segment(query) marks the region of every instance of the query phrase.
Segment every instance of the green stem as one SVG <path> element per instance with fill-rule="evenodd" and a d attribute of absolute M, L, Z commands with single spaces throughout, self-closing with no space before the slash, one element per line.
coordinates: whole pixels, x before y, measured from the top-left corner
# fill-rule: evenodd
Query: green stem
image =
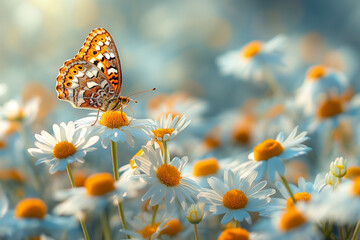
<path fill-rule="evenodd" d="M 83 231 L 84 236 L 86 240 L 90 240 L 86 226 L 84 221 L 81 217 L 79 220 Z M 70 168 L 68 164 L 66 168 L 71 184 L 72 188 L 76 188 L 74 179 Z"/>
<path fill-rule="evenodd" d="M 345 240 L 345 235 L 344 230 L 342 226 L 338 226 L 340 235 L 340 239 L 343 240 Z"/>
<path fill-rule="evenodd" d="M 195 240 L 199 240 L 198 232 L 197 225 L 198 224 L 193 224 L 194 226 L 194 228 Z"/>
<path fill-rule="evenodd" d="M 113 167 L 113 172 L 115 181 L 118 181 L 119 179 L 118 167 L 117 148 L 117 143 L 113 141 L 111 141 L 111 151 Z M 121 220 L 124 230 L 127 230 L 127 227 L 124 213 L 123 209 L 122 202 L 118 200 L 118 209 Z M 131 237 L 127 235 L 128 240 Z"/>
<path fill-rule="evenodd" d="M 356 226 L 351 240 L 355 240 L 360 227 L 360 218 Z"/>
<path fill-rule="evenodd" d="M 153 212 L 152 219 L 152 225 L 156 224 L 155 223 L 156 215 L 159 207 L 158 203 L 156 206 L 155 204 L 155 208 Z"/>
<path fill-rule="evenodd" d="M 163 152 L 164 156 L 164 163 L 167 164 L 167 155 L 168 157 L 167 150 L 167 141 L 165 141 L 163 142 L 164 154 Z"/>
<path fill-rule="evenodd" d="M 236 228 L 240 228 L 240 222 L 236 220 L 235 219 L 235 224 Z"/>
<path fill-rule="evenodd" d="M 286 179 L 284 176 L 280 176 L 282 181 L 283 181 L 284 184 L 291 197 L 292 198 L 294 203 L 296 203 L 295 197 L 294 196 Z"/>
<path fill-rule="evenodd" d="M 112 157 L 113 169 L 114 177 L 115 181 L 118 181 L 119 180 L 118 165 L 117 150 L 117 146 L 116 142 L 111 141 L 111 151 Z"/>
<path fill-rule="evenodd" d="M 101 218 L 101 222 L 104 234 L 105 240 L 112 240 L 111 230 L 110 226 L 106 213 L 104 212 Z"/>

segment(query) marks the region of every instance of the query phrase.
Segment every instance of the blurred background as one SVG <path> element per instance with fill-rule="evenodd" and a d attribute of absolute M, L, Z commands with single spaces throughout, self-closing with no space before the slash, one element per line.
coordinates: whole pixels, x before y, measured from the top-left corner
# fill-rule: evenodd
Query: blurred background
<path fill-rule="evenodd" d="M 1 82 L 7 85 L 7 98 L 19 96 L 25 91 L 30 96 L 40 85 L 49 90 L 47 105 L 58 109 L 51 113 L 60 121 L 74 120 L 87 114 L 87 110 L 76 111 L 70 104 L 56 100 L 55 81 L 58 71 L 64 61 L 76 55 L 90 31 L 98 26 L 108 30 L 114 39 L 121 59 L 123 74 L 123 95 L 156 87 L 158 93 L 170 93 L 180 90 L 205 100 L 211 105 L 208 114 L 215 114 L 218 110 L 238 106 L 248 97 L 259 92 L 259 86 L 233 81 L 221 76 L 215 61 L 218 56 L 229 50 L 238 48 L 254 39 L 267 40 L 279 34 L 286 34 L 289 39 L 288 44 L 289 59 L 285 71 L 292 71 L 283 78 L 284 84 L 291 82 L 291 87 L 296 88 L 301 84 L 307 68 L 314 63 L 322 63 L 345 70 L 349 78 L 356 85 L 357 70 L 353 67 L 357 62 L 358 43 L 360 42 L 359 14 L 360 8 L 358 1 L 322 1 L 306 0 L 244 1 L 228 0 L 224 1 L 206 0 L 162 1 L 58 0 L 14 0 L 0 2 L 0 28 L 1 32 L 0 59 Z M 136 96 L 143 103 L 153 93 Z M 226 91 L 231 88 L 236 91 L 230 95 Z M 64 115 L 62 111 L 68 111 L 72 113 Z M 246 87 L 247 91 L 241 91 Z"/>

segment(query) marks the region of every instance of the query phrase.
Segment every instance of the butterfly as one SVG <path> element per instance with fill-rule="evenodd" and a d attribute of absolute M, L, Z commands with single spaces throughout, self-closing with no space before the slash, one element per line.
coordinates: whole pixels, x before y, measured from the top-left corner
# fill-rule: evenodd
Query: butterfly
<path fill-rule="evenodd" d="M 65 62 L 63 66 L 59 69 L 59 74 L 56 80 L 56 89 L 59 99 L 70 102 L 74 107 L 78 108 L 95 109 L 99 111 L 115 111 L 126 107 L 132 99 L 128 97 L 121 96 L 122 80 L 122 74 L 120 60 L 115 44 L 110 34 L 103 28 L 95 28 L 88 36 L 85 41 L 83 46 L 75 57 Z"/>

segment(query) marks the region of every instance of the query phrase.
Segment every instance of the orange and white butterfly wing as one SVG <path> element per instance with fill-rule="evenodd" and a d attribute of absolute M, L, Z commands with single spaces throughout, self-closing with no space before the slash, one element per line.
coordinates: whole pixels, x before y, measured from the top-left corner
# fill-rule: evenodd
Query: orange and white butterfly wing
<path fill-rule="evenodd" d="M 101 28 L 97 28 L 92 31 L 89 35 L 84 43 L 84 46 L 80 49 L 78 54 L 75 57 L 75 59 L 83 59 L 92 63 L 98 67 L 104 74 L 115 91 L 115 96 L 120 96 L 121 89 L 122 85 L 122 76 L 120 60 L 118 54 L 115 44 L 111 36 L 105 29 Z"/>
<path fill-rule="evenodd" d="M 95 109 L 103 109 L 104 99 L 109 99 L 115 97 L 115 90 L 108 80 L 104 73 L 100 70 L 93 63 L 80 59 L 72 59 L 65 62 L 63 67 L 59 69 L 59 74 L 57 77 L 56 89 L 58 93 L 58 98 L 72 103 L 76 107 Z"/>

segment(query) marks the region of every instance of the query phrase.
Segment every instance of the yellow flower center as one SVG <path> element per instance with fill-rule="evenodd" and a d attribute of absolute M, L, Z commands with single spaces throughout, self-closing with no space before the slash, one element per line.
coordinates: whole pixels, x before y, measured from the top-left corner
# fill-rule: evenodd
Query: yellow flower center
<path fill-rule="evenodd" d="M 119 111 L 108 111 L 103 113 L 100 120 L 100 124 L 107 127 L 108 128 L 114 129 L 115 128 L 119 128 L 123 126 L 128 126 L 129 124 L 129 122 L 126 113 Z"/>
<path fill-rule="evenodd" d="M 350 179 L 354 179 L 356 177 L 360 176 L 360 167 L 358 166 L 350 166 L 352 167 L 348 167 L 347 170 L 345 177 L 345 178 Z"/>
<path fill-rule="evenodd" d="M 295 194 L 294 193 L 294 197 L 297 202 L 301 201 L 308 202 L 310 201 L 311 197 L 312 196 L 308 193 L 304 192 L 299 192 Z M 286 205 L 288 209 L 294 207 L 294 202 L 292 198 L 290 196 L 287 201 L 287 205 Z"/>
<path fill-rule="evenodd" d="M 84 187 L 85 182 L 87 178 L 87 176 L 86 172 L 82 171 L 75 171 L 73 174 L 73 176 L 76 188 L 77 187 Z"/>
<path fill-rule="evenodd" d="M 216 158 L 208 158 L 210 159 L 206 159 L 196 162 L 193 167 L 193 175 L 197 177 L 204 176 L 206 176 L 217 173 L 218 169 L 219 171 L 219 166 Z"/>
<path fill-rule="evenodd" d="M 310 68 L 307 73 L 307 79 L 311 81 L 315 81 L 321 78 L 326 75 L 326 70 L 325 66 L 321 65 L 317 65 Z"/>
<path fill-rule="evenodd" d="M 115 189 L 114 181 L 112 175 L 108 173 L 98 173 L 93 175 L 86 179 L 85 184 L 84 184 L 87 191 L 88 195 L 95 196 L 100 196 L 112 191 L 116 190 Z"/>
<path fill-rule="evenodd" d="M 0 149 L 2 149 L 6 147 L 6 145 L 7 145 L 5 141 L 0 140 Z"/>
<path fill-rule="evenodd" d="M 136 156 L 142 156 L 140 155 L 144 152 L 143 151 L 141 148 L 133 157 L 134 158 L 130 159 L 130 165 L 131 169 L 136 169 L 137 167 L 137 166 L 134 159 Z"/>
<path fill-rule="evenodd" d="M 139 235 L 140 233 L 144 239 L 150 239 L 151 235 L 155 233 L 157 229 L 160 224 L 161 223 L 156 223 L 153 225 L 148 225 L 143 228 L 143 229 L 138 231 Z"/>
<path fill-rule="evenodd" d="M 179 175 L 181 174 L 177 169 L 176 167 L 170 165 L 164 164 L 157 169 L 157 176 L 161 183 L 165 184 L 165 185 L 170 187 L 177 186 L 179 183 L 181 178 L 183 178 Z"/>
<path fill-rule="evenodd" d="M 339 98 L 333 97 L 326 100 L 319 104 L 319 106 L 317 110 L 317 114 L 318 118 L 322 119 L 325 118 L 329 118 L 337 115 L 343 112 L 344 111 L 341 99 Z"/>
<path fill-rule="evenodd" d="M 247 58 L 251 58 L 256 55 L 260 52 L 262 47 L 262 43 L 259 41 L 253 41 L 249 43 L 242 49 L 241 53 L 243 57 Z"/>
<path fill-rule="evenodd" d="M 181 232 L 183 228 L 181 223 L 178 219 L 174 218 L 164 225 L 164 229 L 159 232 L 163 235 L 168 235 L 172 237 L 176 235 L 180 232 Z"/>
<path fill-rule="evenodd" d="M 16 181 L 20 183 L 23 183 L 25 181 L 25 177 L 22 172 L 14 168 L 11 168 L 7 169 L 3 169 L 5 170 L 0 169 L 0 180 L 11 181 L 11 180 Z"/>
<path fill-rule="evenodd" d="M 360 196 L 360 177 L 355 177 L 353 181 L 353 187 L 352 189 L 354 194 L 358 196 Z"/>
<path fill-rule="evenodd" d="M 280 222 L 280 228 L 284 231 L 288 231 L 300 226 L 306 222 L 306 218 L 299 212 L 294 208 L 289 208 L 282 216 Z"/>
<path fill-rule="evenodd" d="M 229 190 L 228 193 L 227 191 L 223 197 L 223 202 L 224 206 L 230 209 L 240 209 L 245 207 L 248 201 L 248 200 L 245 194 L 241 191 L 237 189 L 233 189 L 235 190 Z"/>
<path fill-rule="evenodd" d="M 254 157 L 256 161 L 264 160 L 268 160 L 268 159 L 281 154 L 284 150 L 283 146 L 277 141 L 272 139 L 268 139 L 257 145 L 254 149 Z"/>
<path fill-rule="evenodd" d="M 156 129 L 152 131 L 154 134 L 156 138 L 161 138 L 163 140 L 165 134 L 167 134 L 171 135 L 174 130 L 175 129 L 170 128 L 166 128 L 164 129 Z"/>
<path fill-rule="evenodd" d="M 36 198 L 28 198 L 23 200 L 18 203 L 15 209 L 15 217 L 18 218 L 34 218 L 43 219 L 45 216 L 47 212 L 47 207 L 45 203 L 40 199 Z"/>
<path fill-rule="evenodd" d="M 218 238 L 218 240 L 248 240 L 250 236 L 250 233 L 246 230 L 242 228 L 228 228 L 230 229 L 225 229 L 220 235 Z"/>
<path fill-rule="evenodd" d="M 204 139 L 204 144 L 209 150 L 214 149 L 220 146 L 220 141 L 217 137 L 213 136 L 208 135 L 210 136 L 205 136 Z"/>
<path fill-rule="evenodd" d="M 55 157 L 58 159 L 64 159 L 71 156 L 76 152 L 76 147 L 71 143 L 66 141 L 62 141 L 58 143 L 57 143 L 54 148 L 53 153 L 54 157 Z"/>
<path fill-rule="evenodd" d="M 19 108 L 18 111 L 18 112 L 11 114 L 10 113 L 7 117 L 7 119 L 10 121 L 19 121 L 23 120 L 25 116 L 25 112 L 23 108 Z"/>

